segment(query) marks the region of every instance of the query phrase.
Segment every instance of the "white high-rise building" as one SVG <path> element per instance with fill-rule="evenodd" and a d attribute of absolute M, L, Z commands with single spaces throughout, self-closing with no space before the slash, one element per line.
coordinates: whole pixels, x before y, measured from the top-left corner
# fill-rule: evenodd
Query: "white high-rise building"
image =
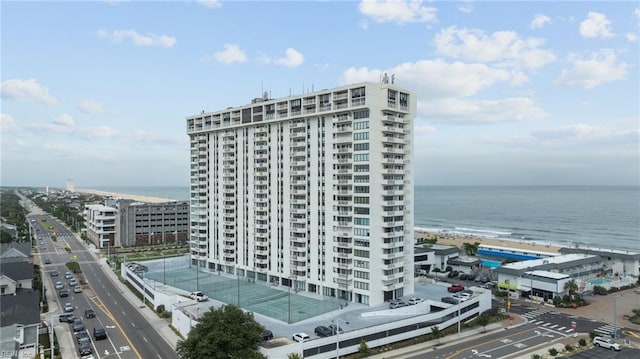
<path fill-rule="evenodd" d="M 390 83 L 386 75 L 381 83 L 362 83 L 280 99 L 258 98 L 246 105 L 188 117 L 186 121 L 191 144 L 190 235 L 192 262 L 200 267 L 322 295 L 375 306 L 396 297 L 413 293 L 413 123 L 416 112 L 416 99 L 413 94 Z"/>

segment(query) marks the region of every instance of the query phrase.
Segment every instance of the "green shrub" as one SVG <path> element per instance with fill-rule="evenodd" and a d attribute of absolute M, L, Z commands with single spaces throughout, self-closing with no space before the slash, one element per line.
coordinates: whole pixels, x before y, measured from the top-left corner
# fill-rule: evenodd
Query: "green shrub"
<path fill-rule="evenodd" d="M 552 348 L 548 350 L 550 355 L 556 357 L 554 356 L 558 355 L 558 351 L 554 348 Z"/>
<path fill-rule="evenodd" d="M 157 306 L 156 311 L 158 314 L 163 313 L 165 310 L 165 306 L 162 304 Z"/>
<path fill-rule="evenodd" d="M 583 347 L 587 345 L 587 343 L 585 339 L 583 338 L 579 340 L 579 345 Z"/>
<path fill-rule="evenodd" d="M 601 286 L 594 286 L 593 291 L 594 294 L 599 295 L 607 295 L 608 293 L 607 289 Z"/>
<path fill-rule="evenodd" d="M 567 352 L 571 352 L 575 349 L 574 348 L 572 345 L 568 344 L 565 345 L 565 349 Z"/>
<path fill-rule="evenodd" d="M 598 334 L 592 331 L 592 332 L 589 333 L 590 338 L 591 342 Z"/>

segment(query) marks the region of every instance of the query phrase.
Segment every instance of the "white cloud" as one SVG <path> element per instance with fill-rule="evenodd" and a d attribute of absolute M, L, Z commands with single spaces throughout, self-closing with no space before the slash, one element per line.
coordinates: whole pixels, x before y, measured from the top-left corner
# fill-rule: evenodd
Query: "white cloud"
<path fill-rule="evenodd" d="M 602 125 L 580 124 L 545 129 L 537 131 L 531 134 L 535 138 L 550 141 L 560 141 L 573 140 L 583 142 L 609 142 L 626 144 L 627 143 L 637 143 L 640 138 L 640 131 L 638 128 L 632 129 L 620 129 Z"/>
<path fill-rule="evenodd" d="M 222 7 L 222 2 L 219 0 L 198 0 L 197 2 L 203 6 L 209 8 L 218 8 Z"/>
<path fill-rule="evenodd" d="M 90 127 L 79 130 L 79 133 L 84 135 L 89 138 L 100 138 L 105 139 L 114 138 L 119 135 L 118 131 L 110 127 L 106 126 L 99 126 L 97 127 Z"/>
<path fill-rule="evenodd" d="M 18 129 L 15 118 L 12 116 L 7 114 L 1 113 L 0 116 L 0 133 L 8 133 L 17 131 Z"/>
<path fill-rule="evenodd" d="M 555 60 L 555 56 L 551 51 L 540 48 L 545 44 L 544 39 L 536 38 L 521 39 L 515 31 L 498 31 L 489 36 L 480 30 L 470 29 L 459 29 L 454 26 L 440 30 L 434 39 L 437 53 L 447 56 L 472 61 L 496 63 L 503 66 L 512 66 L 528 68 L 539 68 Z"/>
<path fill-rule="evenodd" d="M 304 62 L 304 57 L 301 53 L 296 50 L 292 48 L 288 48 L 286 51 L 286 56 L 275 60 L 275 63 L 289 67 L 296 67 L 300 65 Z"/>
<path fill-rule="evenodd" d="M 57 100 L 49 94 L 48 89 L 42 86 L 34 79 L 29 79 L 25 80 L 19 79 L 10 79 L 2 82 L 0 89 L 0 97 L 15 100 L 35 100 L 50 105 L 57 105 Z"/>
<path fill-rule="evenodd" d="M 65 127 L 73 127 L 74 125 L 74 120 L 69 114 L 65 113 L 52 120 L 53 124 Z"/>
<path fill-rule="evenodd" d="M 77 109 L 81 111 L 82 112 L 89 114 L 100 114 L 105 112 L 105 109 L 103 105 L 95 101 L 87 99 L 83 99 L 85 100 L 81 100 L 79 104 L 77 105 Z"/>
<path fill-rule="evenodd" d="M 627 69 L 631 66 L 623 61 L 618 61 L 615 52 L 611 49 L 603 49 L 598 52 L 591 53 L 588 58 L 583 58 L 575 54 L 570 54 L 568 60 L 571 66 L 570 68 L 562 70 L 561 75 L 555 80 L 555 84 L 559 86 L 578 86 L 586 88 L 592 88 L 607 83 L 625 79 L 627 75 Z"/>
<path fill-rule="evenodd" d="M 635 8 L 634 11 L 634 16 L 640 18 L 640 8 Z"/>
<path fill-rule="evenodd" d="M 473 10 L 473 6 L 469 4 L 469 5 L 464 6 L 462 5 L 458 5 L 457 10 L 460 12 L 467 14 L 472 12 Z"/>
<path fill-rule="evenodd" d="M 637 42 L 638 40 L 638 35 L 634 33 L 627 33 L 626 35 L 626 39 L 630 42 Z"/>
<path fill-rule="evenodd" d="M 579 31 L 582 37 L 587 38 L 607 38 L 613 36 L 610 25 L 611 25 L 610 21 L 607 19 L 606 15 L 600 13 L 594 12 L 589 12 L 587 18 L 580 23 Z"/>
<path fill-rule="evenodd" d="M 380 23 L 393 22 L 398 24 L 411 23 L 432 23 L 436 21 L 436 17 L 437 9 L 429 6 L 423 6 L 423 0 L 411 0 L 407 1 L 401 0 L 362 0 L 358 7 L 360 12 L 365 15 Z"/>
<path fill-rule="evenodd" d="M 542 14 L 536 14 L 532 20 L 529 26 L 533 29 L 538 29 L 543 28 L 545 24 L 550 23 L 552 22 L 550 17 L 547 16 Z"/>
<path fill-rule="evenodd" d="M 41 149 L 42 149 L 48 152 L 68 153 L 72 153 L 76 152 L 76 147 L 72 145 L 67 143 L 62 143 L 46 142 L 41 145 Z"/>
<path fill-rule="evenodd" d="M 343 84 L 355 83 L 365 81 L 379 81 L 383 73 L 396 74 L 395 78 L 405 86 L 412 89 L 420 96 L 426 96 L 430 98 L 439 98 L 465 96 L 470 96 L 475 94 L 479 91 L 500 82 L 507 82 L 513 79 L 511 72 L 505 70 L 492 68 L 484 64 L 468 64 L 460 62 L 449 63 L 440 59 L 434 60 L 422 60 L 415 63 L 406 63 L 387 70 L 382 70 L 363 68 L 350 68 L 344 71 L 340 81 Z"/>
<path fill-rule="evenodd" d="M 422 117 L 435 121 L 448 123 L 467 124 L 482 124 L 523 121 L 541 119 L 550 116 L 547 112 L 535 103 L 532 99 L 523 97 L 516 97 L 497 100 L 470 100 L 451 98 L 432 101 L 427 101 L 419 103 L 418 111 Z"/>
<path fill-rule="evenodd" d="M 241 63 L 246 61 L 247 57 L 244 51 L 234 44 L 224 44 L 225 51 L 217 52 L 213 55 L 214 59 L 218 62 L 227 64 L 236 63 Z"/>
<path fill-rule="evenodd" d="M 173 47 L 177 41 L 175 37 L 164 35 L 158 35 L 151 33 L 145 35 L 139 34 L 136 30 L 131 29 L 127 30 L 115 30 L 111 32 L 104 30 L 98 30 L 98 37 L 109 39 L 116 43 L 120 43 L 129 38 L 135 46 L 150 46 Z"/>

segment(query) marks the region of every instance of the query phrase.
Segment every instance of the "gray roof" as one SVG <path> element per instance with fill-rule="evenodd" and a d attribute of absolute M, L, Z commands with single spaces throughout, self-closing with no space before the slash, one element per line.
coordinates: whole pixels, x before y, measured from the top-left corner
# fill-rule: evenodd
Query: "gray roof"
<path fill-rule="evenodd" d="M 422 248 L 424 252 L 433 252 L 437 255 L 442 255 L 440 256 L 446 255 L 460 253 L 460 249 L 455 246 L 442 245 L 436 244 L 423 244 L 419 245 L 415 245 L 414 252 L 418 252 L 418 249 Z"/>
<path fill-rule="evenodd" d="M 4 295 L 0 297 L 0 310 L 2 319 L 1 324 L 3 327 L 15 324 L 28 325 L 39 323 L 40 319 L 39 298 L 39 292 L 32 290 L 19 291 L 16 295 Z"/>
<path fill-rule="evenodd" d="M 586 248 L 564 247 L 559 249 L 560 253 L 565 254 L 573 253 L 577 253 L 595 255 L 602 257 L 609 257 L 630 260 L 640 260 L 640 253 L 636 252 L 627 251 L 621 250 L 605 249 L 595 248 Z"/>
<path fill-rule="evenodd" d="M 5 257 L 5 253 L 13 249 L 18 251 L 25 255 L 28 258 L 31 254 L 31 243 L 27 241 L 23 242 L 18 242 L 4 243 L 0 244 L 0 257 Z"/>
<path fill-rule="evenodd" d="M 540 260 L 534 260 L 518 262 L 519 266 L 516 268 L 510 268 L 508 264 L 495 269 L 494 272 L 516 275 L 521 275 L 527 272 L 537 270 L 546 271 L 561 270 L 567 268 L 571 268 L 586 264 L 597 263 L 601 261 L 601 258 L 594 256 L 587 256 L 580 259 L 562 262 L 555 262 L 543 263 L 546 261 Z M 532 265 L 528 267 L 526 265 L 529 261 Z"/>
<path fill-rule="evenodd" d="M 12 262 L 8 263 L 0 263 L 0 276 L 5 275 L 13 280 L 17 281 L 22 280 L 32 280 L 34 275 L 34 268 L 32 264 L 27 262 Z"/>

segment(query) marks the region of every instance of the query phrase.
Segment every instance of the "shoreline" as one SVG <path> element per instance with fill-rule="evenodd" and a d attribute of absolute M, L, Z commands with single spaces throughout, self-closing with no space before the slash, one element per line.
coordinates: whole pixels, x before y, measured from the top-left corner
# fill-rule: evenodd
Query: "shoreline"
<path fill-rule="evenodd" d="M 156 197 L 145 196 L 112 192 L 103 191 L 88 189 L 75 189 L 74 192 L 86 194 L 91 194 L 106 197 L 118 198 L 123 199 L 130 199 L 136 201 L 152 203 L 157 203 L 176 202 L 176 200 Z"/>
<path fill-rule="evenodd" d="M 415 238 L 426 239 L 437 239 L 436 244 L 456 246 L 462 248 L 464 243 L 468 243 L 472 244 L 476 242 L 482 244 L 508 248 L 528 250 L 543 252 L 547 252 L 553 255 L 557 255 L 563 247 L 557 244 L 544 244 L 533 242 L 523 241 L 474 235 L 469 235 L 436 231 L 430 231 L 420 228 L 414 228 Z"/>

